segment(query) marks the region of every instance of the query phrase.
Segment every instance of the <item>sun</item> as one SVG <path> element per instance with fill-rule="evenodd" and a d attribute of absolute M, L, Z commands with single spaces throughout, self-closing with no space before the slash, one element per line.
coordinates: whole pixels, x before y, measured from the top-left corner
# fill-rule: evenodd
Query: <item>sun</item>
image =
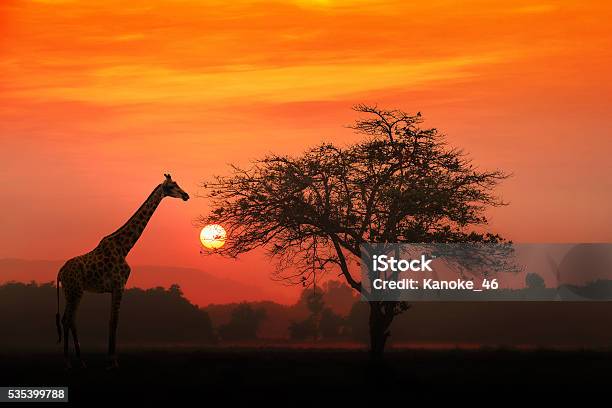
<path fill-rule="evenodd" d="M 225 230 L 221 225 L 215 224 L 209 224 L 202 229 L 200 233 L 200 240 L 204 248 L 211 250 L 218 249 L 224 246 L 226 240 L 227 234 Z"/>

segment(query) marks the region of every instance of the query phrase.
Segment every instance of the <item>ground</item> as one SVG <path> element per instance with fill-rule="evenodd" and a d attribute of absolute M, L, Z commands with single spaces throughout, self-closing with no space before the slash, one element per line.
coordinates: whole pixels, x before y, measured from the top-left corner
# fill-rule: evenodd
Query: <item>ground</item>
<path fill-rule="evenodd" d="M 186 399 L 208 401 L 212 396 L 228 400 L 283 399 L 290 398 L 322 400 L 331 393 L 353 400 L 380 395 L 407 396 L 428 391 L 463 388 L 472 392 L 493 392 L 522 391 L 533 386 L 547 394 L 554 389 L 597 388 L 605 390 L 611 382 L 612 352 L 572 351 L 454 350 L 441 351 L 407 350 L 388 352 L 384 366 L 372 365 L 364 351 L 266 349 L 224 349 L 124 351 L 121 355 L 121 368 L 116 371 L 106 371 L 103 353 L 86 355 L 89 368 L 64 371 L 60 353 L 35 353 L 15 352 L 0 354 L 0 386 L 68 386 L 70 401 L 152 401 Z"/>

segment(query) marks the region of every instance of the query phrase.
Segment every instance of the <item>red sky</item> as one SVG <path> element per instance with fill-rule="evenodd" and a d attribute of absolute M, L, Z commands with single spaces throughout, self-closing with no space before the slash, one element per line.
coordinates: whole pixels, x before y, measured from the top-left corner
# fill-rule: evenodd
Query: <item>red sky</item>
<path fill-rule="evenodd" d="M 168 172 L 194 197 L 198 192 L 197 183 L 212 175 L 225 173 L 227 163 L 243 164 L 268 152 L 295 153 L 322 141 L 346 144 L 357 137 L 343 126 L 356 119 L 350 107 L 359 101 L 423 113 L 427 124 L 445 131 L 453 145 L 465 148 L 482 167 L 499 167 L 515 174 L 499 190 L 511 205 L 491 212 L 493 228 L 517 242 L 612 242 L 610 212 L 612 197 L 611 130 L 612 6 L 604 1 L 429 1 L 416 5 L 403 1 L 227 1 L 9 0 L 0 2 L 0 226 L 0 258 L 65 259 L 92 249 L 102 237 L 121 225 Z M 269 280 L 270 264 L 258 253 L 236 261 L 199 256 L 198 233 L 191 220 L 208 209 L 205 199 L 193 199 L 186 203 L 175 200 L 164 201 L 129 258 L 130 263 L 187 266 L 271 289 L 283 302 L 297 293 Z"/>

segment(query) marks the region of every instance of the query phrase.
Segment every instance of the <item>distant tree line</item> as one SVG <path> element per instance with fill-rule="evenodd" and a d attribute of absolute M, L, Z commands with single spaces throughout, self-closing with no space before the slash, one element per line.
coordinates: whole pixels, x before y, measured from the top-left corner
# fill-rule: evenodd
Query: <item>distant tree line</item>
<path fill-rule="evenodd" d="M 259 302 L 219 305 L 211 305 L 203 309 L 209 312 L 218 328 L 217 333 L 220 341 L 249 341 L 264 337 L 287 338 L 300 341 L 307 340 L 311 341 L 349 339 L 352 329 L 347 318 L 357 299 L 350 287 L 344 283 L 332 280 L 326 282 L 320 287 L 304 289 L 296 304 L 287 306 L 281 305 L 271 302 Z"/>
<path fill-rule="evenodd" d="M 299 321 L 308 315 L 308 307 L 304 302 L 307 289 L 296 305 L 288 306 L 268 302 L 219 305 L 200 308 L 186 300 L 178 284 L 166 289 L 161 287 L 150 289 L 130 288 L 125 291 L 119 328 L 122 343 L 135 345 L 208 344 L 219 342 L 233 342 L 250 341 L 271 335 L 262 331 L 274 326 L 281 326 L 277 331 L 281 337 L 288 337 L 288 328 L 290 321 Z M 56 289 L 53 283 L 24 283 L 11 282 L 0 285 L 0 324 L 3 334 L 0 338 L 0 347 L 13 347 L 42 348 L 55 346 L 54 310 Z M 108 327 L 110 299 L 109 295 L 88 293 L 81 302 L 78 316 L 81 342 L 84 347 L 105 345 Z M 349 288 L 337 282 L 329 282 L 324 285 L 325 292 L 320 292 L 322 298 L 338 310 L 349 311 L 355 300 Z M 322 337 L 331 338 L 331 330 L 326 328 L 325 317 L 322 326 L 325 335 L 309 335 L 317 338 Z M 343 320 L 327 306 L 323 316 L 332 315 L 339 322 Z M 215 322 L 210 316 L 208 309 L 214 310 Z M 297 339 L 301 336 L 297 334 L 293 337 Z"/>
<path fill-rule="evenodd" d="M 210 316 L 187 300 L 176 284 L 167 289 L 162 288 L 146 289 L 132 288 L 125 291 L 119 328 L 122 342 L 128 344 L 152 344 L 211 343 L 216 340 Z M 39 284 L 33 282 L 28 284 L 20 283 L 7 283 L 0 286 L 0 325 L 2 332 L 0 339 L 0 347 L 53 347 L 56 341 L 54 316 L 55 310 L 56 289 L 52 283 Z M 79 311 L 79 331 L 81 343 L 85 350 L 89 346 L 102 345 L 106 343 L 110 310 L 110 299 L 109 295 L 88 293 L 83 298 Z"/>
<path fill-rule="evenodd" d="M 262 322 L 266 319 L 266 311 L 262 308 L 255 308 L 245 302 L 240 304 L 232 310 L 230 321 L 227 323 L 219 326 L 218 331 L 219 336 L 222 340 L 229 341 L 238 341 L 253 340 L 257 339 L 257 335 Z"/>
<path fill-rule="evenodd" d="M 270 301 L 216 305 L 199 308 L 188 301 L 177 286 L 144 290 L 133 288 L 126 291 L 119 328 L 123 345 L 139 346 L 227 344 L 256 341 L 261 345 L 279 340 L 305 342 L 354 342 L 366 345 L 369 338 L 368 303 L 357 300 L 345 284 L 330 282 L 321 287 L 304 289 L 299 300 L 294 305 L 281 305 Z M 581 302 L 476 302 L 416 302 L 411 313 L 399 316 L 392 344 L 432 345 L 441 343 L 448 346 L 475 345 L 503 346 L 524 345 L 541 346 L 609 347 L 612 343 L 612 302 L 585 301 Z M 4 350 L 15 348 L 37 349 L 57 347 L 54 326 L 55 287 L 52 283 L 42 284 L 7 283 L 0 286 L 0 346 Z M 107 337 L 110 298 L 104 295 L 89 294 L 83 298 L 79 318 L 81 343 L 84 349 L 104 346 Z M 527 288 L 517 292 L 517 296 L 533 290 L 546 290 L 537 276 L 532 275 Z M 591 286 L 608 290 L 612 282 L 595 282 Z"/>
<path fill-rule="evenodd" d="M 349 337 L 351 332 L 351 327 L 348 320 L 334 311 L 330 306 L 326 304 L 323 289 L 314 287 L 313 289 L 307 289 L 303 291 L 299 303 L 304 304 L 310 314 L 305 319 L 297 321 L 291 321 L 288 329 L 290 338 L 294 340 L 311 340 L 316 341 L 321 339 L 326 340 L 331 340 L 344 339 Z M 351 289 L 345 285 L 348 290 Z"/>

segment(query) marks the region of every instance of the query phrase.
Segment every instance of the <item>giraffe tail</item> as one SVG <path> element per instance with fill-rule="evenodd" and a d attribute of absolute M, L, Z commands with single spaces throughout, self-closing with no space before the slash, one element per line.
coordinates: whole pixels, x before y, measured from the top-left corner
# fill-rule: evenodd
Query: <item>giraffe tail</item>
<path fill-rule="evenodd" d="M 58 340 L 57 343 L 61 343 L 62 341 L 62 329 L 61 325 L 60 308 L 60 283 L 59 274 L 58 274 L 56 287 L 57 285 L 57 312 L 55 318 L 58 336 Z"/>

